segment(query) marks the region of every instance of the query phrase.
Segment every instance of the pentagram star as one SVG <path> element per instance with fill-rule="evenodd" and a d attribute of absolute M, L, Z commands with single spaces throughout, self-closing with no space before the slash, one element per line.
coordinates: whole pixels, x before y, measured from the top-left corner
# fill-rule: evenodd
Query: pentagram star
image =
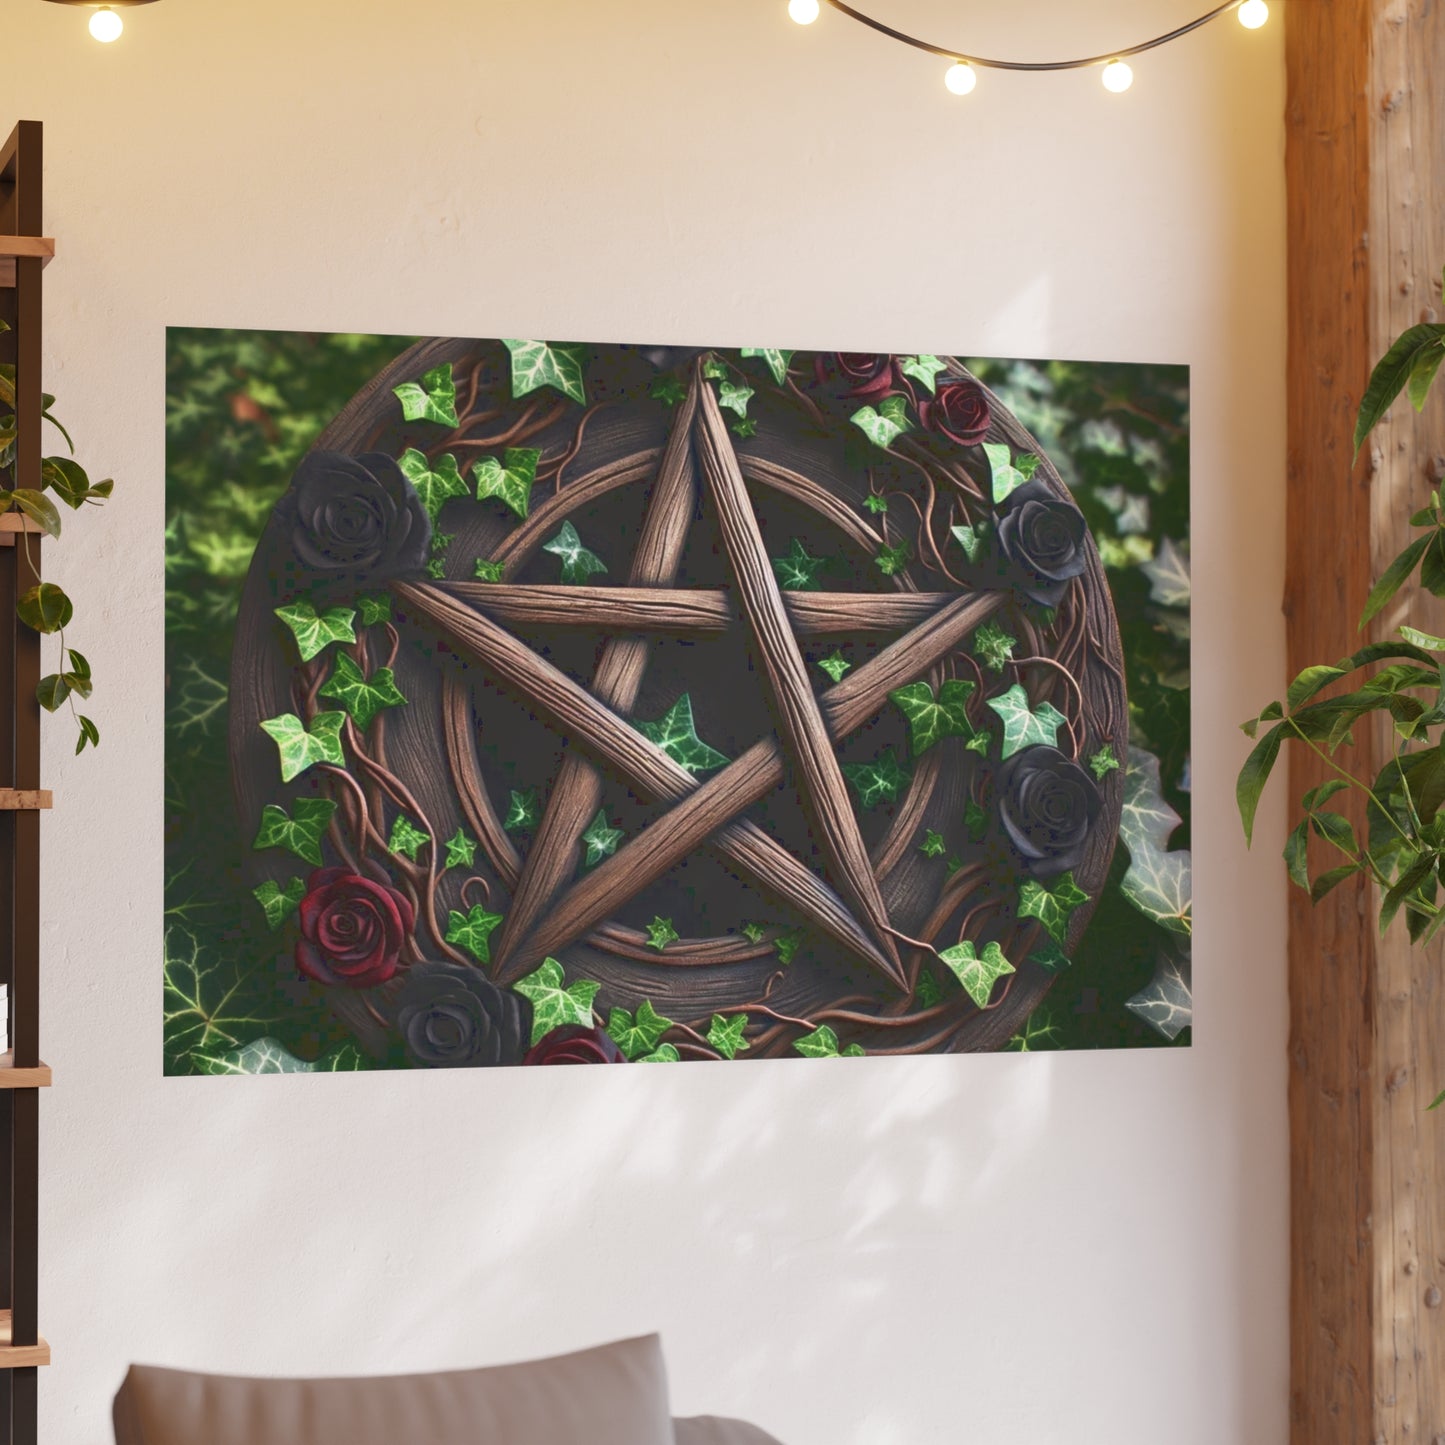
<path fill-rule="evenodd" d="M 889 692 L 919 680 L 998 610 L 1003 594 L 793 592 L 780 589 L 718 400 L 700 371 L 695 371 L 659 460 L 627 585 L 517 585 L 508 580 L 557 530 L 568 514 L 605 488 L 647 478 L 615 472 L 586 487 L 569 487 L 538 507 L 493 554 L 495 581 L 393 585 L 406 610 L 445 635 L 450 645 L 522 696 L 537 713 L 579 745 L 565 752 L 492 952 L 496 976 L 505 979 L 576 941 L 677 864 L 702 847 L 722 853 L 732 869 L 782 901 L 811 926 L 906 990 L 892 925 L 851 802 L 835 746 L 887 706 Z M 735 630 L 747 626 L 781 727 L 722 768 L 699 778 L 638 731 L 631 719 L 646 671 L 649 632 L 687 638 Z M 665 809 L 611 856 L 573 882 L 581 838 L 603 803 L 600 764 Z M 743 813 L 782 783 L 788 771 L 798 782 L 812 831 L 828 861 L 827 883 Z M 699 475 L 716 514 L 734 586 L 726 591 L 675 586 L 696 506 Z M 872 632 L 903 634 L 819 695 L 813 690 L 798 638 Z M 605 635 L 590 690 L 581 687 L 517 635 L 538 624 L 589 628 Z M 884 545 L 865 522 L 858 522 L 870 544 Z M 753 481 L 770 481 L 755 462 Z"/>

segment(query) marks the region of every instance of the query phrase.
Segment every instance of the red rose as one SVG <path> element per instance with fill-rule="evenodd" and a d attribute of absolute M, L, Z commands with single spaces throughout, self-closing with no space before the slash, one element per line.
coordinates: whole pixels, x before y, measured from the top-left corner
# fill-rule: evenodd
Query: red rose
<path fill-rule="evenodd" d="M 973 446 L 983 441 L 991 424 L 991 411 L 982 387 L 970 380 L 940 380 L 936 396 L 920 401 L 920 419 L 926 429 L 945 435 L 960 445 Z"/>
<path fill-rule="evenodd" d="M 408 899 L 395 889 L 339 867 L 314 871 L 299 909 L 301 936 L 296 949 L 296 961 L 303 974 L 319 983 L 365 989 L 385 983 L 395 974 L 401 949 L 414 924 L 414 910 Z"/>
<path fill-rule="evenodd" d="M 612 1038 L 602 1030 L 579 1025 L 567 1025 L 552 1030 L 534 1045 L 522 1060 L 525 1065 L 626 1063 L 626 1059 Z"/>
<path fill-rule="evenodd" d="M 837 369 L 851 383 L 849 395 L 861 399 L 872 399 L 891 391 L 893 384 L 893 356 L 884 354 L 854 353 L 836 353 L 835 358 Z"/>

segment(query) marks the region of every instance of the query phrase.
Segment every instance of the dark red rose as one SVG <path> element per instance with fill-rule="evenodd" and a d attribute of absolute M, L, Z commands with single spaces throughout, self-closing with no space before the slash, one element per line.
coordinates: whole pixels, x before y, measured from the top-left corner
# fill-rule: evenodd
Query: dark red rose
<path fill-rule="evenodd" d="M 342 868 L 327 868 L 313 872 L 299 910 L 301 936 L 296 949 L 296 963 L 304 975 L 322 984 L 369 988 L 388 982 L 396 972 L 400 951 L 414 924 L 414 911 L 408 899 L 395 889 Z"/>
<path fill-rule="evenodd" d="M 991 422 L 990 408 L 982 387 L 970 380 L 940 378 L 936 396 L 920 400 L 920 420 L 925 428 L 948 437 L 959 445 L 975 446 L 984 440 Z"/>
<path fill-rule="evenodd" d="M 579 1025 L 568 1025 L 551 1030 L 528 1051 L 522 1062 L 528 1065 L 619 1063 L 626 1063 L 624 1055 L 608 1034 L 602 1030 Z"/>
<path fill-rule="evenodd" d="M 835 363 L 838 370 L 850 384 L 849 396 L 870 399 L 887 393 L 893 387 L 893 356 L 884 354 L 854 353 L 835 353 Z"/>

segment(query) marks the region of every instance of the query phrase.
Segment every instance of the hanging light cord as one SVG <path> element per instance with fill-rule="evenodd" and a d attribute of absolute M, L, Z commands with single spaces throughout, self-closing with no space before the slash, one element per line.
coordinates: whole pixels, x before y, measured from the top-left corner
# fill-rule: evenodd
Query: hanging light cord
<path fill-rule="evenodd" d="M 1228 12 L 1239 8 L 1243 0 L 1227 0 L 1203 15 L 1165 34 L 1130 47 L 1087 58 L 1045 62 L 1024 62 L 985 58 L 934 44 L 901 31 L 857 10 L 842 0 L 825 0 L 831 7 L 857 22 L 892 39 L 930 54 L 982 68 L 1017 71 L 1042 72 L 1084 69 L 1148 52 L 1182 37 L 1204 26 Z"/>

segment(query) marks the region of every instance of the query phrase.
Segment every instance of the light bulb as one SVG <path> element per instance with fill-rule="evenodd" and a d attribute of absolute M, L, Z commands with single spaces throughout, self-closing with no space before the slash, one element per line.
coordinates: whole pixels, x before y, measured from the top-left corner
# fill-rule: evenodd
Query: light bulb
<path fill-rule="evenodd" d="M 1241 24 L 1249 29 L 1258 29 L 1266 23 L 1269 17 L 1268 5 L 1265 0 L 1244 0 L 1237 12 Z"/>
<path fill-rule="evenodd" d="M 966 61 L 957 61 L 945 73 L 945 84 L 950 92 L 956 95 L 967 95 L 975 89 L 977 82 L 977 74 L 975 68 Z"/>
<path fill-rule="evenodd" d="M 819 0 L 789 0 L 788 12 L 791 18 L 800 25 L 812 24 L 818 17 L 820 13 L 820 7 Z"/>
<path fill-rule="evenodd" d="M 1133 80 L 1133 70 L 1124 60 L 1114 59 L 1105 66 L 1102 73 L 1102 80 L 1106 89 L 1113 93 L 1123 93 L 1129 89 Z"/>
<path fill-rule="evenodd" d="M 107 6 L 96 10 L 89 22 L 90 33 L 98 42 L 109 43 L 119 38 L 123 31 L 123 21 L 118 14 Z"/>

